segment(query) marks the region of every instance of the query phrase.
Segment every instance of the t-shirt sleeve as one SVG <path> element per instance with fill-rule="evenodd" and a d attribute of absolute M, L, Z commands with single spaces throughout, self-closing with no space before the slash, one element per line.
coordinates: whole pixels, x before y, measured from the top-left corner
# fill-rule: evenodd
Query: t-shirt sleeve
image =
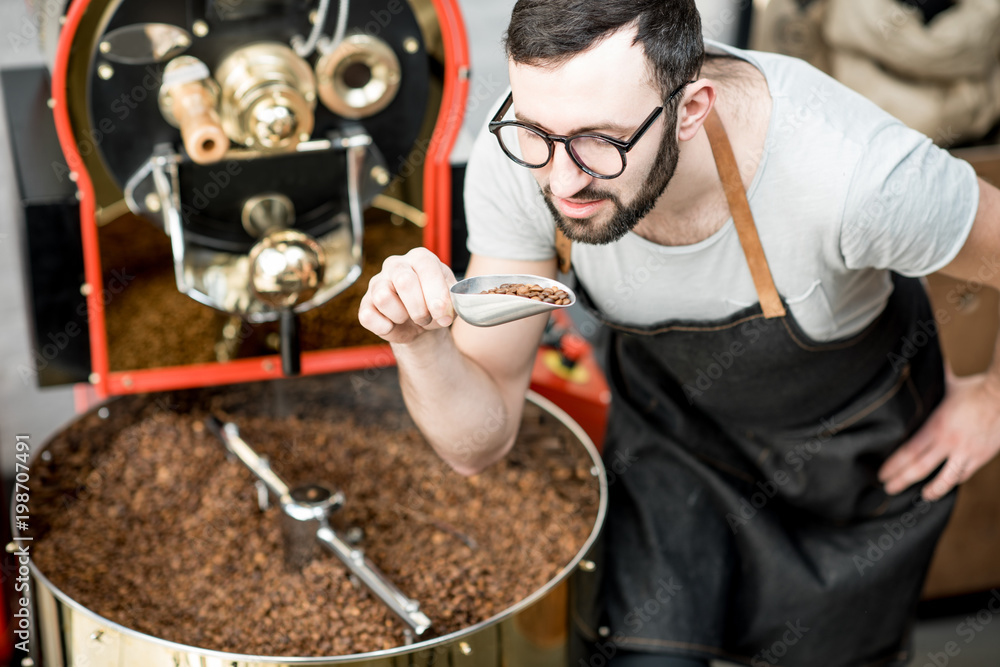
<path fill-rule="evenodd" d="M 472 254 L 505 259 L 533 261 L 542 261 L 554 258 L 554 222 L 535 181 L 529 170 L 514 163 L 502 152 L 496 139 L 484 126 L 476 139 L 471 152 L 466 172 L 464 196 L 468 232 L 467 247 Z"/>
<path fill-rule="evenodd" d="M 890 269 L 907 276 L 923 276 L 939 270 L 951 262 L 961 249 L 969 235 L 978 207 L 979 193 L 977 177 L 971 165 L 934 145 L 931 139 L 893 120 L 877 130 L 865 148 L 854 172 L 847 196 L 841 232 L 841 251 L 849 269 L 873 268 Z"/>

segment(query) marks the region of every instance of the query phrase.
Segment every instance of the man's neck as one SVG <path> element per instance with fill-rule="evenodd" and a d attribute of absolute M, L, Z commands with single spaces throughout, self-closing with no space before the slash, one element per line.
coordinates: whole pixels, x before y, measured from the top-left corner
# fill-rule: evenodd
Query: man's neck
<path fill-rule="evenodd" d="M 635 233 L 655 243 L 673 246 L 693 244 L 708 238 L 722 227 L 730 217 L 725 195 L 705 128 L 701 127 L 693 139 L 682 143 L 674 176 L 653 210 L 634 229 Z M 771 99 L 764 76 L 747 62 L 728 59 L 708 59 L 702 74 L 717 81 L 716 108 L 725 126 L 736 156 L 744 186 L 748 188 L 753 179 L 762 156 L 771 112 Z"/>
<path fill-rule="evenodd" d="M 718 220 L 718 194 L 724 194 L 705 129 L 701 128 L 695 137 L 683 144 L 680 151 L 676 170 L 668 186 L 652 211 L 633 230 L 643 238 L 663 245 L 687 245 L 699 242 L 712 235 L 721 225 Z"/>

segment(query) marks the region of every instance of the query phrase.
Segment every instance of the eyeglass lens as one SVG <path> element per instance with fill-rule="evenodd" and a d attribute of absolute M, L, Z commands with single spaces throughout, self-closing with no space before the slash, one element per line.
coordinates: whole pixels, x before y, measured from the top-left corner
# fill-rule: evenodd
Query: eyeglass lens
<path fill-rule="evenodd" d="M 550 159 L 550 144 L 547 138 L 528 128 L 517 126 L 502 126 L 497 134 L 506 151 L 529 167 L 536 168 L 544 166 Z M 623 168 L 622 155 L 613 144 L 597 137 L 579 136 L 569 140 L 569 148 L 578 162 L 597 174 L 612 176 L 619 174 Z"/>

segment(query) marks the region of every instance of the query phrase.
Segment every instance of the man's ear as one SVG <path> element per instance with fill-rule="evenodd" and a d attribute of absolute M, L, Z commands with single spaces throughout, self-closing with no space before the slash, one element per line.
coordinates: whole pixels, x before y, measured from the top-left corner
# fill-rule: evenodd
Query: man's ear
<path fill-rule="evenodd" d="M 689 85 L 684 92 L 678 111 L 678 141 L 687 141 L 696 136 L 714 105 L 716 96 L 714 85 L 710 80 L 702 78 Z"/>

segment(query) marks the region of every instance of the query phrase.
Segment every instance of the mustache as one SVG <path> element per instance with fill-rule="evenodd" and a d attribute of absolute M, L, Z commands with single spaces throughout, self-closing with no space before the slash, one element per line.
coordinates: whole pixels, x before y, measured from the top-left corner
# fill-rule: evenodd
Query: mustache
<path fill-rule="evenodd" d="M 609 200 L 620 205 L 620 201 L 614 193 L 604 192 L 589 185 L 572 195 L 574 200 L 586 202 L 601 200 Z M 554 196 L 549 185 L 547 183 L 541 190 L 543 195 L 547 198 L 553 198 Z"/>

